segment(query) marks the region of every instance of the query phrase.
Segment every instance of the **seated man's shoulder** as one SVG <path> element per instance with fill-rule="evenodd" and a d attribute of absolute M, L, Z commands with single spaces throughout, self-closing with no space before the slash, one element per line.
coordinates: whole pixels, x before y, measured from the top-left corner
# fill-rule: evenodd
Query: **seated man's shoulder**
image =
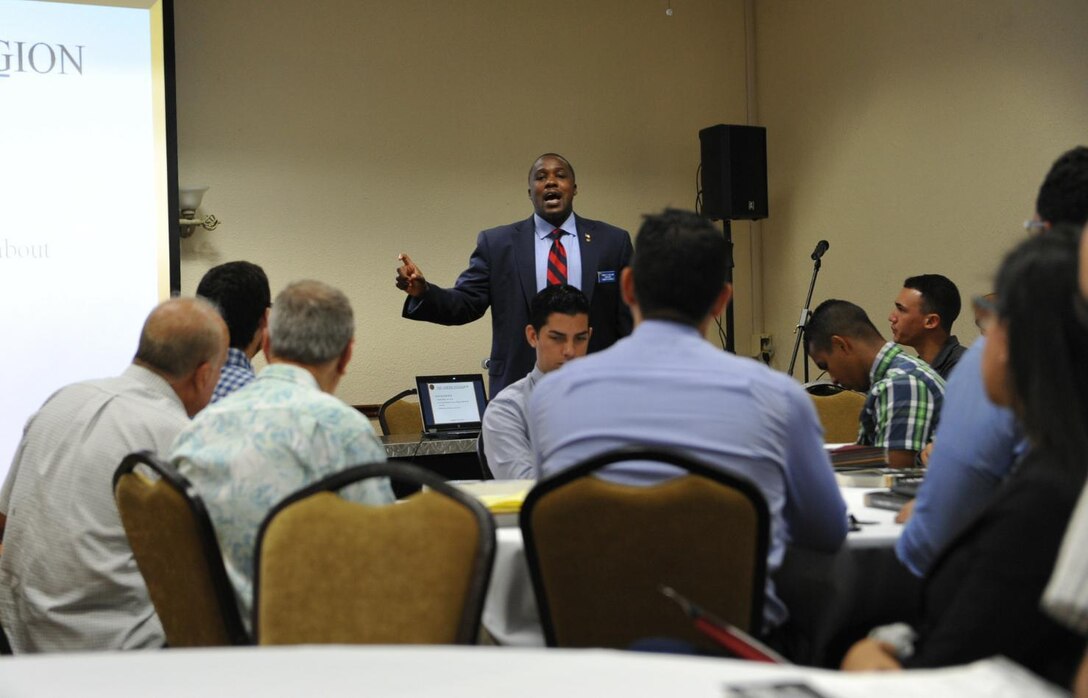
<path fill-rule="evenodd" d="M 483 418 L 484 425 L 488 424 L 488 415 L 494 415 L 500 412 L 508 414 L 516 410 L 529 399 L 530 393 L 527 384 L 528 378 L 524 378 L 506 386 L 488 401 Z"/>
<path fill-rule="evenodd" d="M 791 420 L 795 422 L 818 421 L 815 408 L 811 398 L 802 385 L 791 376 L 781 371 L 777 371 L 754 359 L 745 359 L 754 365 L 756 369 L 750 369 L 755 377 L 753 384 L 753 398 L 758 402 L 766 405 L 772 417 L 781 420 Z"/>
<path fill-rule="evenodd" d="M 874 382 L 874 385 L 881 383 L 905 383 L 915 381 L 923 382 L 933 389 L 938 389 L 943 392 L 945 381 L 930 365 L 920 358 L 901 352 L 890 366 L 888 366 L 882 378 Z"/>
<path fill-rule="evenodd" d="M 628 342 L 628 338 L 624 338 L 607 348 L 566 363 L 561 370 L 552 371 L 540 377 L 534 385 L 529 397 L 531 401 L 544 387 L 545 391 L 585 387 L 586 382 L 635 380 L 642 375 L 642 364 L 636 352 Z"/>
<path fill-rule="evenodd" d="M 708 357 L 720 365 L 719 371 L 725 379 L 743 378 L 748 381 L 754 390 L 769 390 L 780 395 L 805 396 L 805 391 L 801 384 L 789 374 L 776 370 L 756 359 L 732 354 L 721 350 L 708 343 Z"/>
<path fill-rule="evenodd" d="M 902 354 L 900 357 L 901 361 L 899 365 L 901 369 L 914 374 L 921 375 L 931 378 L 943 381 L 932 366 L 919 357 Z M 888 370 L 895 370 L 895 366 Z"/>
<path fill-rule="evenodd" d="M 128 380 L 124 376 L 108 377 L 72 383 L 56 390 L 43 404 L 42 409 L 63 409 L 67 406 L 77 405 L 82 406 L 86 401 L 95 400 L 101 401 L 118 399 L 125 400 L 142 400 L 149 401 L 165 398 L 143 384 Z"/>
<path fill-rule="evenodd" d="M 341 427 L 362 429 L 369 432 L 373 432 L 373 427 L 368 418 L 361 412 L 335 396 L 327 393 L 321 392 L 311 396 L 307 405 L 300 405 L 298 409 L 299 414 L 311 414 L 320 424 L 336 425 Z"/>

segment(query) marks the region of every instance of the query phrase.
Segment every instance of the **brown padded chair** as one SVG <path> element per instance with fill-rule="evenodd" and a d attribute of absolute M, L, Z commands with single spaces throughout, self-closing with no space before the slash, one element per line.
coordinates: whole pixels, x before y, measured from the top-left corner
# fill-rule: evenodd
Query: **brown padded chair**
<path fill-rule="evenodd" d="M 547 646 L 627 648 L 634 641 L 656 636 L 682 639 L 704 647 L 710 646 L 673 602 L 659 591 L 666 584 L 733 625 L 757 633 L 761 630 L 770 518 L 762 493 L 751 482 L 704 465 L 677 451 L 636 447 L 617 450 L 590 459 L 541 481 L 527 496 L 519 515 L 526 554 Z M 612 464 L 629 461 L 650 461 L 672 465 L 689 472 L 650 486 L 621 485 L 594 477 L 593 473 Z"/>
<path fill-rule="evenodd" d="M 866 399 L 864 394 L 824 384 L 817 384 L 808 388 L 811 397 L 824 430 L 825 441 L 829 443 L 854 443 L 857 439 L 861 412 Z"/>
<path fill-rule="evenodd" d="M 379 423 L 384 435 L 401 434 L 420 434 L 423 429 L 423 424 L 418 399 L 405 399 L 417 395 L 417 389 L 409 389 L 399 393 L 388 400 L 380 406 L 378 414 Z"/>
<path fill-rule="evenodd" d="M 269 512 L 258 535 L 254 585 L 254 638 L 262 645 L 332 643 L 365 644 L 475 644 L 495 551 L 495 524 L 489 512 L 474 498 L 448 484 L 441 478 L 414 465 L 384 463 L 356 466 L 326 478 L 288 497 Z M 425 486 L 426 490 L 396 504 L 373 506 L 346 501 L 335 492 L 361 480 L 384 476 Z"/>
<path fill-rule="evenodd" d="M 121 520 L 138 566 L 148 588 L 150 597 L 164 629 L 168 647 L 193 647 L 249 644 L 249 639 L 241 620 L 232 586 L 227 576 L 212 524 L 202 500 L 190 483 L 170 465 L 145 451 L 126 455 L 113 477 L 113 489 Z M 144 466 L 158 477 L 149 478 L 138 466 Z"/>

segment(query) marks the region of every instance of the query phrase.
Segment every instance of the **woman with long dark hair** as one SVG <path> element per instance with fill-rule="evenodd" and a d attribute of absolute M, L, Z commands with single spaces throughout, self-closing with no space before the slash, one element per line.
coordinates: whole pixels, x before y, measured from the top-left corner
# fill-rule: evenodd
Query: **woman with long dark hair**
<path fill-rule="evenodd" d="M 916 668 L 960 664 L 1000 654 L 1059 684 L 1067 687 L 1084 650 L 1084 640 L 1052 620 L 1040 609 L 1040 599 L 1054 565 L 1062 538 L 1088 472 L 1088 331 L 1075 319 L 1078 228 L 1061 226 L 1021 244 L 1005 258 L 997 278 L 996 320 L 989 330 L 982 362 L 983 379 L 991 401 L 1013 409 L 1028 435 L 1030 447 L 1006 482 L 976 520 L 942 552 L 925 581 L 922 617 L 912 638 L 901 635 L 894 644 L 872 636 L 855 644 L 842 662 L 845 670 Z"/>

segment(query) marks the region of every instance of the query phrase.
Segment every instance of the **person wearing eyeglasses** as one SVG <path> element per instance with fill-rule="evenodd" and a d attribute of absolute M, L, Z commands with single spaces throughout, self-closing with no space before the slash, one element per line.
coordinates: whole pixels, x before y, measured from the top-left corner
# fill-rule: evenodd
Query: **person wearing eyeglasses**
<path fill-rule="evenodd" d="M 1026 446 L 1024 437 L 1010 410 L 993 404 L 987 397 L 979 373 L 986 337 L 979 337 L 963 356 L 947 384 L 942 421 L 936 432 L 925 478 L 914 501 L 900 512 L 900 521 L 907 522 L 896 544 L 897 557 L 915 575 L 921 577 L 929 570 L 935 558 L 978 514 L 1012 470 L 1014 463 Z M 1031 230 L 1047 235 L 1052 227 L 1062 223 L 1083 227 L 1088 220 L 1088 147 L 1079 146 L 1066 152 L 1053 163 L 1040 187 L 1035 204 L 1036 214 L 1028 225 Z"/>
<path fill-rule="evenodd" d="M 959 665 L 1001 654 L 1050 681 L 1067 686 L 1084 651 L 1084 638 L 1050 618 L 1039 605 L 1088 470 L 1088 376 L 1088 328 L 1075 321 L 1076 247 L 1079 229 L 1065 224 L 1021 244 L 1005 258 L 998 276 L 996 318 L 983 354 L 980 375 L 990 401 L 1013 411 L 1031 446 L 1018 460 L 1013 473 L 997 490 L 992 500 L 937 558 L 923 580 L 923 613 L 910 634 L 899 625 L 893 635 L 883 628 L 853 646 L 842 663 L 845 670 L 887 670 Z"/>
<path fill-rule="evenodd" d="M 987 308 L 996 302 L 996 293 L 989 293 L 979 297 L 982 301 L 981 305 L 976 298 L 973 307 L 974 316 L 975 318 L 974 323 L 981 336 L 985 336 L 988 329 L 992 322 L 992 312 Z"/>

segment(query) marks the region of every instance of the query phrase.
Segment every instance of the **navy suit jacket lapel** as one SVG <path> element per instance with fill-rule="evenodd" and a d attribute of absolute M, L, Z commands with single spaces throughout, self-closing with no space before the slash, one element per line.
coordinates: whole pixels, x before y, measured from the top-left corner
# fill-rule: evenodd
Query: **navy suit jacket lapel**
<path fill-rule="evenodd" d="M 590 303 L 596 283 L 596 276 L 599 259 L 599 246 L 591 242 L 591 236 L 594 231 L 595 226 L 593 222 L 582 218 L 576 215 L 576 223 L 578 230 L 578 242 L 580 250 L 582 272 L 581 289 Z"/>
<path fill-rule="evenodd" d="M 516 233 L 513 237 L 513 245 L 516 267 L 523 291 L 527 309 L 536 292 L 535 227 L 534 219 L 531 215 L 527 220 L 516 225 Z"/>

